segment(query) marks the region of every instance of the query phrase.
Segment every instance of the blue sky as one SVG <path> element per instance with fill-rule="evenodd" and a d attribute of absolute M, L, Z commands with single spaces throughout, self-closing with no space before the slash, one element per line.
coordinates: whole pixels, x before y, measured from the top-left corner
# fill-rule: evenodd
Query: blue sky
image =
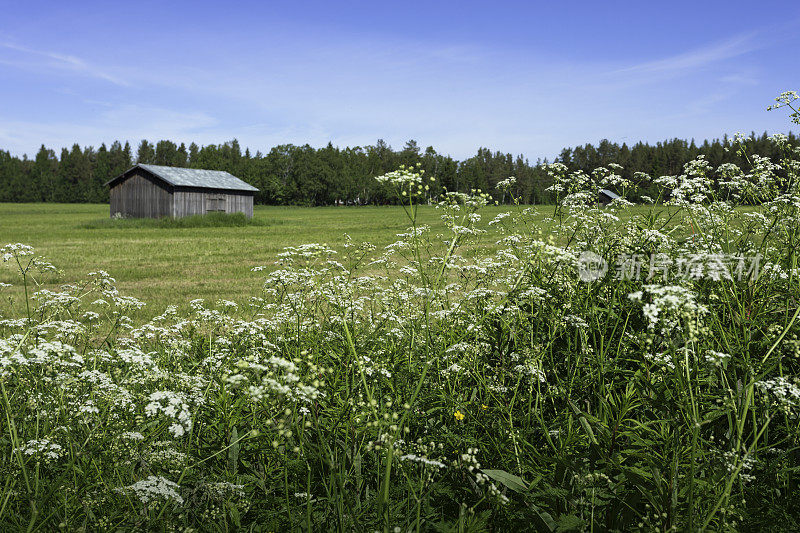
<path fill-rule="evenodd" d="M 531 157 L 553 157 L 563 148 L 607 138 L 616 142 L 656 141 L 674 137 L 704 139 L 742 131 L 788 131 L 789 123 L 784 112 L 764 110 L 781 91 L 800 89 L 800 5 L 796 2 L 610 2 L 413 2 L 163 2 L 1 2 L 0 7 L 0 149 L 33 154 L 42 143 L 56 149 L 76 143 L 95 146 L 115 140 L 220 143 L 235 138 L 255 152 L 283 143 L 349 146 L 372 144 L 380 137 L 398 148 L 411 138 L 458 158 L 469 157 L 481 146 Z"/>

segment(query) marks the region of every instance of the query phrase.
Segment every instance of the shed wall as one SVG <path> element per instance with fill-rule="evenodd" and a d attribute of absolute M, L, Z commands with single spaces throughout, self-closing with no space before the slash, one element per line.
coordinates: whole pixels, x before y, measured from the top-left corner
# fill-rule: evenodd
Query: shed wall
<path fill-rule="evenodd" d="M 174 193 L 174 207 L 173 216 L 178 217 L 216 212 L 235 213 L 239 212 L 243 213 L 250 219 L 253 215 L 253 194 L 244 192 L 221 190 L 185 189 L 176 189 Z"/>
<path fill-rule="evenodd" d="M 120 213 L 127 217 L 141 218 L 146 217 L 156 218 L 166 216 L 173 216 L 172 193 L 166 184 L 143 173 L 134 173 L 111 188 L 110 193 L 110 216 Z"/>

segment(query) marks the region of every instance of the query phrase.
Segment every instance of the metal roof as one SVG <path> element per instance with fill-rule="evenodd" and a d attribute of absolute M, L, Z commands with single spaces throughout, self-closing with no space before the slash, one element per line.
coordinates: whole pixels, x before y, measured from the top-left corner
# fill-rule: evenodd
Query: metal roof
<path fill-rule="evenodd" d="M 598 192 L 601 194 L 604 194 L 612 200 L 620 198 L 619 197 L 619 195 L 607 189 L 602 189 Z"/>
<path fill-rule="evenodd" d="M 122 175 L 108 182 L 107 185 L 126 175 L 135 168 L 141 168 L 153 174 L 173 186 L 248 191 L 255 192 L 259 190 L 227 172 L 221 171 L 164 166 L 145 164 L 137 164 Z"/>

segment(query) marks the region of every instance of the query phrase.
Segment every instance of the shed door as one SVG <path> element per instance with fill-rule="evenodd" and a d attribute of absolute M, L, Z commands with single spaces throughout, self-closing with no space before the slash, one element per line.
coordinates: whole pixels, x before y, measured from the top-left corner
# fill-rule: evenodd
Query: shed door
<path fill-rule="evenodd" d="M 216 194 L 206 194 L 206 212 L 226 212 L 225 206 L 226 204 L 224 195 Z"/>

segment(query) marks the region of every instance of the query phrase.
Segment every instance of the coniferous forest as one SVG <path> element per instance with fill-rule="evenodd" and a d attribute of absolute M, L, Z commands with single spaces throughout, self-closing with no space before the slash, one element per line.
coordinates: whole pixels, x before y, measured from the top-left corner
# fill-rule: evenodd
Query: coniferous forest
<path fill-rule="evenodd" d="M 104 203 L 108 201 L 106 182 L 136 163 L 225 170 L 260 189 L 255 198 L 256 203 L 276 205 L 304 205 L 309 206 L 395 203 L 394 197 L 372 178 L 405 165 L 420 165 L 427 175 L 436 178 L 434 190 L 443 187 L 450 191 L 466 191 L 478 189 L 492 193 L 500 203 L 511 197 L 495 190 L 496 183 L 511 176 L 516 177 L 514 196 L 529 204 L 549 203 L 555 200 L 545 189 L 551 185 L 545 166 L 550 162 L 561 162 L 572 171 L 582 170 L 586 172 L 613 162 L 623 166 L 623 177 L 634 180 L 639 187 L 636 196 L 657 194 L 651 179 L 664 175 L 680 175 L 684 164 L 703 154 L 714 168 L 723 163 L 745 164 L 729 136 L 700 143 L 678 139 L 651 144 L 640 142 L 632 146 L 602 140 L 596 145 L 588 144 L 562 150 L 554 161 L 540 160 L 532 162 L 523 156 L 480 148 L 475 156 L 461 161 L 439 153 L 432 147 L 422 148 L 412 139 L 401 149 L 394 149 L 382 140 L 371 146 L 339 148 L 329 144 L 322 148 L 287 144 L 274 147 L 266 153 L 243 150 L 237 140 L 217 145 L 178 144 L 164 139 L 154 144 L 144 139 L 134 151 L 129 143 L 114 142 L 109 146 L 63 148 L 59 154 L 43 145 L 34 158 L 12 156 L 8 151 L 0 150 L 0 202 Z M 764 132 L 760 137 L 752 133 L 748 141 L 748 152 L 778 160 L 775 146 Z M 800 143 L 797 134 L 789 133 L 789 140 L 794 146 Z"/>

